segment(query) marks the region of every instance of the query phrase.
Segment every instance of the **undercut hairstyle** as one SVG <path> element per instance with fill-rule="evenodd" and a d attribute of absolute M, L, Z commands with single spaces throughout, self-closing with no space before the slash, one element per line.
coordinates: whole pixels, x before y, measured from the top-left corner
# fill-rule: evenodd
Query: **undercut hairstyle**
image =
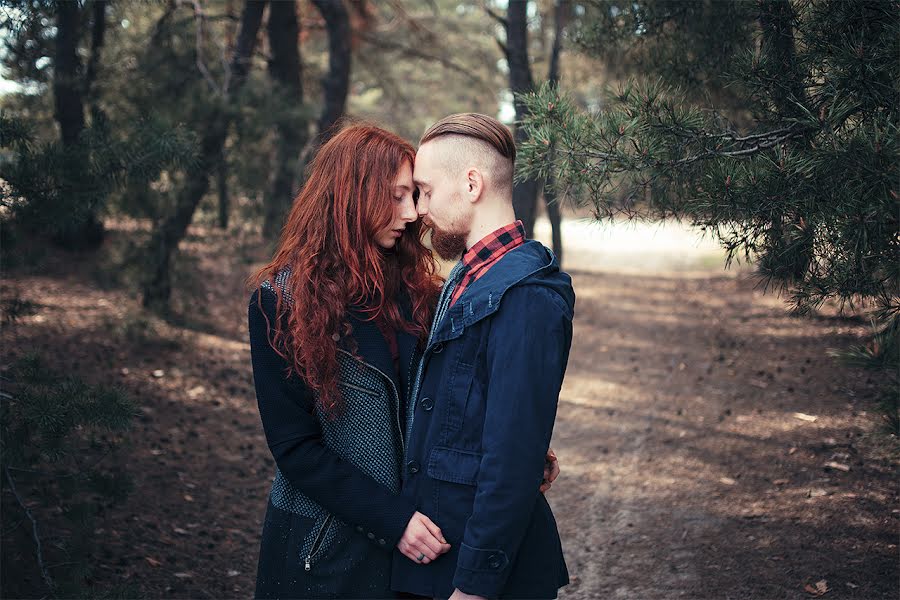
<path fill-rule="evenodd" d="M 508 127 L 496 119 L 486 115 L 477 113 L 461 113 L 445 117 L 431 126 L 420 139 L 420 145 L 436 140 L 452 142 L 458 146 L 455 152 L 445 154 L 451 164 L 447 166 L 456 170 L 464 169 L 473 158 L 484 171 L 482 175 L 488 180 L 490 186 L 502 193 L 512 193 L 513 177 L 516 149 L 514 139 Z"/>

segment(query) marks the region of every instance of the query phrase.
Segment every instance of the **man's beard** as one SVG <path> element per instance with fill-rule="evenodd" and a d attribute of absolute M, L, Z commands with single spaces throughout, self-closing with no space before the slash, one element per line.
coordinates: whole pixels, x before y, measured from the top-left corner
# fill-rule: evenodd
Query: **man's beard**
<path fill-rule="evenodd" d="M 451 233 L 440 229 L 432 223 L 428 223 L 432 230 L 431 237 L 431 245 L 435 252 L 444 260 L 451 260 L 458 259 L 466 251 L 466 243 L 468 235 L 463 233 Z"/>

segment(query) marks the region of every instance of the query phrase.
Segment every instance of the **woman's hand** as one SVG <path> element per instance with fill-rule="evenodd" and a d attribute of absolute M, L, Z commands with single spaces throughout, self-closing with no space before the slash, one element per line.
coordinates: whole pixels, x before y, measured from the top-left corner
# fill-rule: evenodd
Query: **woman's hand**
<path fill-rule="evenodd" d="M 427 564 L 435 559 L 440 555 L 450 550 L 451 546 L 444 538 L 439 527 L 425 515 L 417 511 L 410 520 L 403 535 L 397 545 L 398 550 L 416 563 Z"/>
<path fill-rule="evenodd" d="M 551 447 L 547 453 L 545 460 L 544 477 L 539 490 L 542 494 L 551 488 L 552 483 L 558 476 L 560 472 L 560 469 L 557 457 Z"/>

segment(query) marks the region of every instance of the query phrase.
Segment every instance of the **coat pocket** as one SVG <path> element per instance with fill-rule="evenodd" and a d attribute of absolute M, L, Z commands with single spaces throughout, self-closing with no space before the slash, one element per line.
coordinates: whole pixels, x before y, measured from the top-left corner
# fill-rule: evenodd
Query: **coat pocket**
<path fill-rule="evenodd" d="M 427 474 L 434 479 L 447 482 L 473 486 L 477 485 L 477 478 L 482 457 L 481 453 L 447 447 L 437 446 L 432 449 L 427 467 Z"/>

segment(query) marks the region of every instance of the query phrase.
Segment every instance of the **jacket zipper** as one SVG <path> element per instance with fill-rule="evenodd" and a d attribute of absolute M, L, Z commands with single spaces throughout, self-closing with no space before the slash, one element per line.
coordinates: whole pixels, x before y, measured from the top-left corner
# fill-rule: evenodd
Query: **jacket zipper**
<path fill-rule="evenodd" d="M 305 559 L 305 571 L 311 571 L 311 559 L 317 552 L 324 538 L 324 535 L 333 519 L 333 515 L 329 514 L 316 536 L 313 545 L 309 554 Z"/>
<path fill-rule="evenodd" d="M 401 428 L 399 412 L 400 408 L 399 394 L 393 382 L 393 380 L 377 367 L 361 359 L 355 357 L 347 351 L 340 349 L 337 350 L 360 362 L 382 375 L 388 383 L 389 383 L 394 394 L 395 405 L 396 423 L 399 437 L 400 437 L 402 453 L 405 458 L 405 446 L 403 429 Z"/>

